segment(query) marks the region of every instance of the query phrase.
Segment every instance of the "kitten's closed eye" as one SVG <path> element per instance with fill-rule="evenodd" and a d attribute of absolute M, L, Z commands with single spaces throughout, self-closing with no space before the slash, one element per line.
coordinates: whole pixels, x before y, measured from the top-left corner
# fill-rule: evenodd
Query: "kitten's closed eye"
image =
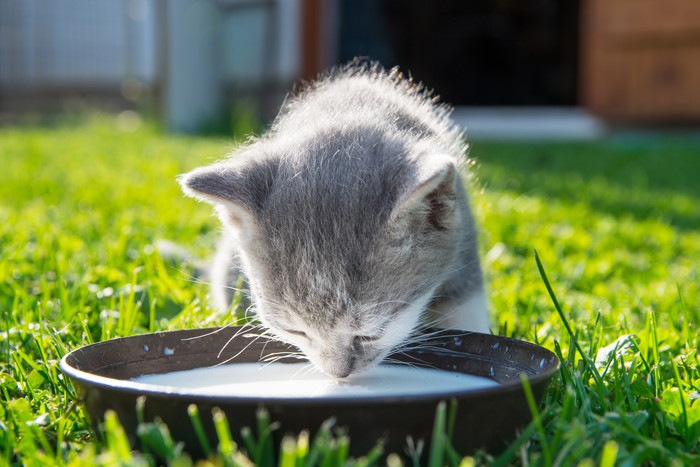
<path fill-rule="evenodd" d="M 289 334 L 305 338 L 308 338 L 308 336 L 305 332 L 297 330 L 288 329 L 284 329 L 284 333 L 285 332 Z"/>
<path fill-rule="evenodd" d="M 354 343 L 357 344 L 368 343 L 372 343 L 377 341 L 381 339 L 381 336 L 377 335 L 357 335 L 359 336 L 354 336 Z"/>

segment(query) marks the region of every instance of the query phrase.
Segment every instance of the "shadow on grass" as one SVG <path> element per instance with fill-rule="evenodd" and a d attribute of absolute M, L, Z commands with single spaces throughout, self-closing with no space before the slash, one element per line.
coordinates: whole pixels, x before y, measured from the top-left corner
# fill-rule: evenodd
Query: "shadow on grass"
<path fill-rule="evenodd" d="M 480 180 L 488 189 L 501 190 L 551 199 L 573 204 L 583 203 L 597 211 L 617 217 L 631 216 L 639 220 L 661 220 L 679 229 L 700 229 L 700 137 L 614 137 L 597 142 L 555 143 L 474 143 L 470 155 L 477 160 Z"/>

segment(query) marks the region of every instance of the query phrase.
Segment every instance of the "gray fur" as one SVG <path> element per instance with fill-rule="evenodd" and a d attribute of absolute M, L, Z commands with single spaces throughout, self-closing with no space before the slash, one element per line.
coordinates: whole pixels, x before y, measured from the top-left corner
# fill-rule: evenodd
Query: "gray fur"
<path fill-rule="evenodd" d="M 240 148 L 233 158 L 185 174 L 180 181 L 186 194 L 214 204 L 226 228 L 213 276 L 218 307 L 227 308 L 224 284 L 232 279 L 229 271 L 238 264 L 248 280 L 254 309 L 262 323 L 281 338 L 299 346 L 316 366 L 337 377 L 344 377 L 381 360 L 415 330 L 421 319 L 451 323 L 471 330 L 488 331 L 486 305 L 463 309 L 472 297 L 483 296 L 483 284 L 477 249 L 476 231 L 466 192 L 457 168 L 465 162 L 465 147 L 459 130 L 449 121 L 446 109 L 436 106 L 426 94 L 394 70 L 388 73 L 375 66 L 348 66 L 317 82 L 285 105 L 267 135 Z"/>

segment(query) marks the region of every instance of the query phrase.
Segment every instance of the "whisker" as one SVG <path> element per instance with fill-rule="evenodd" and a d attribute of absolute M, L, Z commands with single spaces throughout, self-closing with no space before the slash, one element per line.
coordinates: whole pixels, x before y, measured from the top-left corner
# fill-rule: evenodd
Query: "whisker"
<path fill-rule="evenodd" d="M 289 343 L 283 340 L 276 335 L 268 329 L 260 335 L 267 339 L 263 346 L 261 350 L 261 359 L 263 355 L 268 344 L 273 341 L 283 343 L 281 344 L 289 345 Z"/>
<path fill-rule="evenodd" d="M 201 335 L 185 338 L 180 339 L 183 341 L 188 341 L 197 339 L 210 336 L 218 333 L 232 326 L 235 326 L 237 321 L 232 322 L 221 326 L 214 330 Z M 237 336 L 240 332 L 240 330 L 233 336 Z M 247 322 L 244 326 L 244 327 L 248 325 Z"/>
<path fill-rule="evenodd" d="M 239 356 L 244 352 L 260 338 L 262 336 L 256 336 L 256 337 L 244 347 L 237 353 L 233 356 L 221 362 L 214 365 L 213 366 L 213 367 L 217 367 L 225 364 L 233 360 Z M 217 356 L 217 358 L 220 358 L 222 351 L 223 353 L 223 348 L 222 350 Z"/>
<path fill-rule="evenodd" d="M 193 275 L 182 269 L 176 267 L 172 267 L 172 269 L 178 272 L 184 279 L 193 284 L 211 286 L 214 284 L 210 281 L 205 280 L 200 277 Z M 218 285 L 230 291 L 240 292 L 245 294 L 250 291 L 247 289 L 234 287 L 229 285 L 224 284 Z"/>
<path fill-rule="evenodd" d="M 291 351 L 287 352 L 276 352 L 269 354 L 265 355 L 265 361 L 273 360 L 277 360 L 281 358 L 290 357 L 298 357 L 296 356 L 305 355 L 301 352 L 297 351 Z"/>
<path fill-rule="evenodd" d="M 277 354 L 272 354 L 268 355 L 265 359 L 266 365 L 263 366 L 266 367 L 283 359 L 288 358 L 295 358 L 300 359 L 305 356 L 300 352 L 278 352 Z M 273 358 L 268 358 L 272 355 L 276 355 Z"/>
<path fill-rule="evenodd" d="M 238 330 L 236 332 L 232 337 L 230 337 L 220 350 L 217 356 L 218 359 L 223 352 L 232 341 L 245 332 L 250 335 L 249 331 L 262 327 L 262 325 L 244 325 Z"/>
<path fill-rule="evenodd" d="M 414 369 L 419 369 L 422 367 L 413 363 L 407 362 L 400 360 L 388 357 L 385 360 L 385 362 L 395 365 L 407 366 Z"/>
<path fill-rule="evenodd" d="M 415 356 L 402 351 L 401 351 L 391 354 L 393 355 L 400 354 L 405 356 L 415 361 L 414 365 L 422 364 L 426 367 L 433 367 L 431 364 Z M 408 362 L 403 362 L 406 363 Z"/>
<path fill-rule="evenodd" d="M 385 300 L 387 301 L 383 301 L 367 305 L 367 306 L 364 311 L 370 312 L 376 308 L 387 304 L 398 304 L 405 305 L 409 306 L 414 304 L 411 302 L 406 301 L 402 300 Z"/>
<path fill-rule="evenodd" d="M 304 372 L 303 374 L 304 376 L 315 373 L 318 374 L 324 375 L 326 373 L 324 373 L 316 367 L 313 363 L 309 363 L 306 367 Z"/>
<path fill-rule="evenodd" d="M 257 338 L 253 342 L 262 335 L 251 334 L 253 333 L 248 332 L 262 327 L 262 325 L 257 325 L 247 328 L 244 326 L 240 328 L 223 346 L 216 357 L 219 358 L 223 352 L 231 342 L 241 334 L 245 337 L 252 336 Z M 242 334 L 245 332 L 246 334 Z"/>
<path fill-rule="evenodd" d="M 303 376 L 305 376 L 315 369 L 314 365 L 313 364 L 309 362 L 297 370 L 291 377 L 292 378 Z"/>

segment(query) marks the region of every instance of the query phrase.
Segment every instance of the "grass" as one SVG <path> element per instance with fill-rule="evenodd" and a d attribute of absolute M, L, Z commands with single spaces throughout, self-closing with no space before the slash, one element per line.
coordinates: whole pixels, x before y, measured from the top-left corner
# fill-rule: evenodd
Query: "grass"
<path fill-rule="evenodd" d="M 700 465 L 700 374 L 697 357 L 700 283 L 700 140 L 692 137 L 620 136 L 593 143 L 476 143 L 472 149 L 479 181 L 472 195 L 482 230 L 482 247 L 494 313 L 494 332 L 534 341 L 554 350 L 562 360 L 562 369 L 541 405 L 532 404 L 534 421 L 503 454 L 479 453 L 464 459 L 449 446 L 444 412 L 436 418 L 437 451 L 429 454 L 434 464 L 553 465 Z M 0 465 L 150 465 L 156 452 L 175 466 L 193 463 L 172 440 L 166 426 L 145 423 L 138 432 L 147 449 L 132 453 L 116 417 L 107 417 L 102 442 L 95 439 L 70 383 L 57 370 L 57 361 L 70 350 L 95 341 L 157 330 L 220 325 L 228 321 L 208 308 L 206 286 L 191 283 L 185 273 L 165 265 L 152 245 L 162 237 L 185 245 L 202 258 L 211 252 L 219 230 L 209 208 L 182 197 L 174 176 L 220 157 L 230 142 L 221 139 L 165 136 L 147 127 L 125 134 L 109 119 L 96 119 L 88 123 L 52 128 L 1 129 L 0 137 Z M 349 463 L 347 445 L 353 438 L 327 430 L 315 439 L 288 436 L 278 449 L 280 465 L 340 465 Z M 228 422 L 217 415 L 220 443 L 210 448 L 209 465 L 244 465 L 251 460 L 270 464 L 270 442 L 259 432 L 248 432 L 246 447 L 231 442 Z M 371 465 L 377 451 L 355 461 L 355 465 Z M 402 458 L 390 456 L 386 463 L 399 466 Z"/>

